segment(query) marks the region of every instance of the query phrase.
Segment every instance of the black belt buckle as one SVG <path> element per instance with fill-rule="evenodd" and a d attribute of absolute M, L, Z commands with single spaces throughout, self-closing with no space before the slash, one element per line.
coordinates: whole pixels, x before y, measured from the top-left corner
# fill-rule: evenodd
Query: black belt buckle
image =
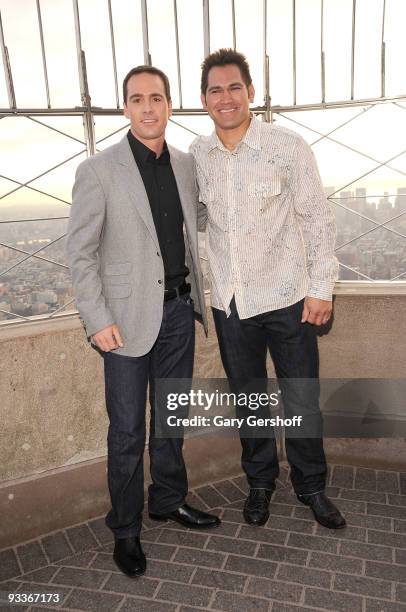
<path fill-rule="evenodd" d="M 185 294 L 186 293 L 190 292 L 191 287 L 189 283 L 184 282 L 180 286 L 173 289 L 167 290 L 164 291 L 164 300 L 165 302 Z"/>

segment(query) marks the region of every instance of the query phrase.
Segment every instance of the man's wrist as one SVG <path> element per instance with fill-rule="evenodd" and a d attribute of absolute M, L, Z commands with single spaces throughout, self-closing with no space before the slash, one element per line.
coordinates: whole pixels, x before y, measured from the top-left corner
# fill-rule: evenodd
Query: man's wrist
<path fill-rule="evenodd" d="M 327 301 L 332 301 L 333 292 L 335 284 L 335 282 L 331 281 L 311 280 L 309 286 L 306 296 L 312 298 L 319 299 Z"/>
<path fill-rule="evenodd" d="M 305 299 L 311 299 L 323 301 L 332 303 L 332 296 L 328 298 L 329 297 L 321 297 L 318 295 L 311 295 L 307 294 L 305 297 Z"/>

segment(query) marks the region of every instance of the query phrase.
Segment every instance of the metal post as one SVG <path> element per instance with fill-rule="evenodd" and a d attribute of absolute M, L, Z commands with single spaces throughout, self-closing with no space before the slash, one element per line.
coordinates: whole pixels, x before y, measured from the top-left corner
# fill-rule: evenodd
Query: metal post
<path fill-rule="evenodd" d="M 236 23 L 235 4 L 235 0 L 231 0 L 232 12 L 232 19 L 233 39 L 233 49 L 236 50 Z"/>
<path fill-rule="evenodd" d="M 79 13 L 78 0 L 72 0 L 73 4 L 74 17 L 75 35 L 77 55 L 78 69 L 79 78 L 80 84 L 80 89 L 81 94 L 82 96 L 83 86 L 82 82 L 83 78 L 81 63 L 81 54 L 82 46 L 81 39 L 80 22 Z"/>
<path fill-rule="evenodd" d="M 16 109 L 17 106 L 16 101 L 15 92 L 13 82 L 10 62 L 9 57 L 8 50 L 5 43 L 3 28 L 2 24 L 1 11 L 0 12 L 0 40 L 2 55 L 6 84 L 9 103 L 10 109 Z"/>
<path fill-rule="evenodd" d="M 266 74 L 265 79 L 265 121 L 270 122 L 268 123 L 273 123 L 273 115 L 271 103 L 270 86 L 270 59 L 268 55 L 266 55 L 265 62 L 265 70 Z"/>
<path fill-rule="evenodd" d="M 381 43 L 381 97 L 385 97 L 386 87 L 386 53 L 385 32 L 386 10 L 386 0 L 383 0 L 382 26 Z"/>
<path fill-rule="evenodd" d="M 94 125 L 94 121 L 91 108 L 91 99 L 88 86 L 85 52 L 82 49 L 81 54 L 81 63 L 83 78 L 84 89 L 82 95 L 82 100 L 86 110 L 84 116 L 84 122 L 87 152 L 88 156 L 94 155 L 96 152 L 96 143 Z"/>
<path fill-rule="evenodd" d="M 355 69 L 355 43 L 356 21 L 356 0 L 353 0 L 352 17 L 352 38 L 351 61 L 351 100 L 354 100 L 354 91 Z"/>
<path fill-rule="evenodd" d="M 114 75 L 115 88 L 116 100 L 116 104 L 117 108 L 120 108 L 119 94 L 117 72 L 116 56 L 115 47 L 115 41 L 113 21 L 111 4 L 111 0 L 107 0 L 108 2 L 109 22 L 110 28 L 110 32 L 112 55 Z"/>
<path fill-rule="evenodd" d="M 325 75 L 325 62 L 324 39 L 324 0 L 321 0 L 321 42 L 320 47 L 321 69 L 321 83 L 322 103 L 325 103 L 326 88 Z"/>
<path fill-rule="evenodd" d="M 89 93 L 87 75 L 85 53 L 82 49 L 78 0 L 73 0 L 74 19 L 78 67 L 82 105 L 84 108 L 83 119 L 85 139 L 88 156 L 94 155 L 96 150 L 93 115 L 92 116 L 91 103 L 91 98 Z"/>
<path fill-rule="evenodd" d="M 147 4 L 147 0 L 141 0 L 142 20 L 143 45 L 144 57 L 144 65 L 152 65 L 151 56 L 149 50 L 149 42 L 148 25 Z"/>
<path fill-rule="evenodd" d="M 297 85 L 296 62 L 296 0 L 292 0 L 292 27 L 293 49 L 293 105 L 296 105 L 297 101 Z"/>
<path fill-rule="evenodd" d="M 204 56 L 207 57 L 210 53 L 210 27 L 209 4 L 209 0 L 203 0 L 203 23 L 204 45 Z"/>
<path fill-rule="evenodd" d="M 263 0 L 263 59 L 264 81 L 264 93 L 265 115 L 265 121 L 269 123 L 271 120 L 269 86 L 269 57 L 267 53 L 267 0 Z"/>
<path fill-rule="evenodd" d="M 179 41 L 178 23 L 177 12 L 177 0 L 173 0 L 174 10 L 175 37 L 176 45 L 177 65 L 178 85 L 179 101 L 179 105 L 182 110 L 183 107 L 182 93 L 181 72 L 180 60 Z"/>
<path fill-rule="evenodd" d="M 40 0 L 36 0 L 38 21 L 40 36 L 41 47 L 43 67 L 44 77 L 46 90 L 47 104 L 48 108 L 51 108 L 50 96 L 49 89 L 49 85 L 47 69 L 46 57 L 44 41 L 42 21 L 40 4 Z"/>

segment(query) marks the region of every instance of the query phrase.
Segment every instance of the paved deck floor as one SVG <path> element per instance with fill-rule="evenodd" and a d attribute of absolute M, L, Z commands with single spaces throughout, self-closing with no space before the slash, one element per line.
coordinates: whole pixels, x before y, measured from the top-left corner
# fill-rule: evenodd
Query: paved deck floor
<path fill-rule="evenodd" d="M 174 523 L 159 524 L 146 519 L 141 538 L 149 561 L 146 576 L 132 580 L 120 573 L 112 561 L 112 537 L 100 517 L 0 552 L 0 588 L 3 598 L 0 610 L 88 610 L 98 612 L 190 612 L 197 610 L 291 612 L 322 610 L 350 612 L 406 612 L 406 474 L 336 465 L 330 468 L 328 492 L 347 517 L 347 529 L 334 532 L 315 524 L 309 509 L 299 503 L 291 491 L 286 467 L 282 468 L 277 490 L 272 499 L 270 519 L 265 527 L 252 527 L 245 524 L 241 512 L 246 490 L 245 478 L 241 476 L 197 488 L 190 493 L 190 502 L 203 509 L 214 509 L 224 521 L 218 529 L 199 532 L 184 529 Z M 11 593 L 58 593 L 60 602 L 48 606 L 28 604 L 7 606 L 3 597 Z"/>

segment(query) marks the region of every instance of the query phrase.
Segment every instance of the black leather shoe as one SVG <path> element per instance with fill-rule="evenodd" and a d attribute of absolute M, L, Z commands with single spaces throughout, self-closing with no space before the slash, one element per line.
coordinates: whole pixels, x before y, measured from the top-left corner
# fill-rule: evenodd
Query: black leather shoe
<path fill-rule="evenodd" d="M 149 513 L 149 517 L 153 520 L 162 521 L 172 520 L 186 527 L 195 529 L 204 528 L 210 528 L 219 526 L 221 522 L 218 517 L 196 509 L 189 506 L 189 505 L 185 503 L 177 509 L 169 513 L 163 514 L 159 514 Z"/>
<path fill-rule="evenodd" d="M 115 544 L 113 558 L 116 564 L 123 573 L 130 577 L 135 577 L 143 575 L 146 569 L 146 559 L 140 543 L 139 537 L 128 537 L 130 538 L 116 539 Z"/>
<path fill-rule="evenodd" d="M 243 509 L 243 515 L 245 520 L 248 524 L 261 526 L 265 524 L 269 517 L 269 506 L 273 491 L 268 489 L 260 488 L 251 488 Z"/>
<path fill-rule="evenodd" d="M 338 509 L 326 495 L 323 491 L 318 493 L 309 495 L 297 495 L 300 502 L 310 507 L 317 522 L 323 526 L 330 529 L 340 529 L 346 527 L 346 521 Z"/>

